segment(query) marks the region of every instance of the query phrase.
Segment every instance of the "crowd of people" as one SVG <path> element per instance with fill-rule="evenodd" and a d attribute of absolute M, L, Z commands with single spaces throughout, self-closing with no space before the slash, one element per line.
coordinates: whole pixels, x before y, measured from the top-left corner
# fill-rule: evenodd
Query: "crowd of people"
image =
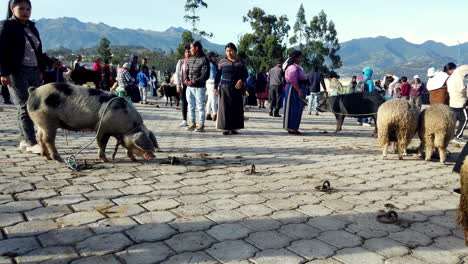
<path fill-rule="evenodd" d="M 382 80 L 373 80 L 373 70 L 369 67 L 364 68 L 360 76 L 353 76 L 349 84 L 344 85 L 333 75 L 324 76 L 320 71 L 320 65 L 314 66 L 311 72 L 306 73 L 301 66 L 302 54 L 299 50 L 292 51 L 286 60 L 278 58 L 271 70 L 262 65 L 258 71 L 248 67 L 246 53 L 237 53 L 237 48 L 232 42 L 225 45 L 225 56 L 219 60 L 219 55 L 213 52 L 204 53 L 202 44 L 197 40 L 185 47 L 184 57 L 178 61 L 173 75 L 169 72 L 165 72 L 163 83 L 175 85 L 181 101 L 181 121 L 179 125 L 190 131 L 201 132 L 205 130 L 205 121 L 210 120 L 216 121 L 216 127 L 225 135 L 234 135 L 244 128 L 244 112 L 253 106 L 263 109 L 273 118 L 283 118 L 283 127 L 289 134 L 300 135 L 299 129 L 305 106 L 310 116 L 314 111 L 317 116 L 320 111 L 318 104 L 320 96 L 337 96 L 360 92 L 366 92 L 381 96 L 386 100 L 402 98 L 421 108 L 425 97 L 428 93 L 431 105 L 440 103 L 449 105 L 456 114 L 459 124 L 454 140 L 460 142 L 468 121 L 468 114 L 465 107 L 467 98 L 464 80 L 468 65 L 457 68 L 454 63 L 447 64 L 442 72 L 430 67 L 427 74 L 429 79 L 426 85 L 417 74 L 410 81 L 406 76 L 400 77 L 393 74 L 386 74 Z M 27 88 L 31 86 L 39 86 L 47 73 L 58 76 L 63 68 L 60 62 L 49 57 L 43 53 L 39 34 L 33 22 L 29 20 L 31 12 L 31 2 L 27 0 L 10 0 L 8 19 L 2 22 L 2 30 L 0 36 L 0 70 L 3 96 L 6 104 L 10 102 L 7 86 L 10 86 L 15 102 L 19 107 L 18 117 L 23 139 L 20 146 L 30 148 L 36 146 L 33 125 L 26 112 Z M 159 83 L 155 67 L 149 67 L 147 58 L 143 58 L 139 65 L 137 55 L 133 55 L 118 70 L 107 60 L 96 59 L 93 69 L 101 77 L 96 88 L 110 91 L 122 96 L 127 96 L 134 102 L 148 103 L 148 90 L 154 96 Z M 73 70 L 83 69 L 82 58 L 79 54 L 73 64 Z M 360 125 L 371 126 L 370 121 L 365 118 L 357 118 Z M 57 77 L 56 81 L 64 81 Z"/>

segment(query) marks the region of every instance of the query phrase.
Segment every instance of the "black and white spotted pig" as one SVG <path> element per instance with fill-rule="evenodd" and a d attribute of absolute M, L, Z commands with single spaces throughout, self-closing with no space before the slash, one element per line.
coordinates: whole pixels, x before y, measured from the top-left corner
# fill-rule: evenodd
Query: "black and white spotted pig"
<path fill-rule="evenodd" d="M 37 138 L 42 148 L 42 155 L 49 159 L 62 161 L 55 146 L 56 132 L 58 128 L 75 131 L 97 131 L 104 109 L 109 101 L 117 96 L 100 90 L 62 83 L 50 83 L 37 88 L 30 88 L 27 106 L 29 115 L 38 128 Z M 99 149 L 98 158 L 105 162 L 109 160 L 105 156 L 105 148 L 111 136 L 115 137 L 121 145 L 127 149 L 127 156 L 135 161 L 135 155 L 148 160 L 155 158 L 154 152 L 158 147 L 157 141 L 153 133 L 146 128 L 140 115 L 134 107 L 126 102 L 124 98 L 118 98 L 110 103 L 104 115 L 99 133 L 96 138 Z"/>

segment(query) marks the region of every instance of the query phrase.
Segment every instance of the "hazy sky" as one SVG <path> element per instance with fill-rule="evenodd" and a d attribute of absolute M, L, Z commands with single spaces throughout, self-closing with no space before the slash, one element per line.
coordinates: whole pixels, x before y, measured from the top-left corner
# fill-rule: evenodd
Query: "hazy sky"
<path fill-rule="evenodd" d="M 315 0 L 205 0 L 208 5 L 208 9 L 200 11 L 201 20 L 198 28 L 215 34 L 211 42 L 223 44 L 230 42 L 237 42 L 239 35 L 250 31 L 249 23 L 242 23 L 242 16 L 253 7 L 260 7 L 270 14 L 281 15 L 286 14 L 290 20 L 290 25 L 294 24 L 297 11 L 301 3 L 304 4 L 307 21 L 323 9 L 336 25 L 340 42 L 356 38 L 373 37 L 381 35 L 393 38 L 402 37 L 414 43 L 421 43 L 427 40 L 433 40 L 451 45 L 457 44 L 457 40 L 463 43 L 468 41 L 468 0 L 454 0 L 450 1 L 428 0 Z M 66 17 L 75 17 L 84 22 L 104 23 L 119 28 L 143 29 L 163 31 L 171 26 L 178 27 L 190 28 L 189 24 L 183 20 L 185 0 L 77 0 L 32 0 L 33 8 L 32 19 Z M 0 13 L 6 16 L 7 0 L 1 0 Z"/>

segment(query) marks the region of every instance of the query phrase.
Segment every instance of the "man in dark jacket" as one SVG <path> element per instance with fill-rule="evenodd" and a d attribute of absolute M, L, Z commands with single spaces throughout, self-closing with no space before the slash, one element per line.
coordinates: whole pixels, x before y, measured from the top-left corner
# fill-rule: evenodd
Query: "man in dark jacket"
<path fill-rule="evenodd" d="M 324 80 L 324 78 L 320 71 L 318 66 L 314 66 L 314 68 L 313 72 L 309 73 L 308 77 L 309 83 L 309 87 L 310 95 L 308 99 L 308 114 L 311 115 L 312 111 L 312 104 L 314 104 L 315 110 L 315 114 L 318 115 L 318 108 L 317 110 L 320 91 L 320 86 L 321 84 L 323 88 L 326 93 L 326 86 Z"/>
<path fill-rule="evenodd" d="M 281 107 L 282 89 L 283 84 L 284 85 L 285 81 L 284 77 L 284 73 L 282 69 L 282 60 L 279 60 L 276 65 L 276 66 L 269 70 L 267 79 L 268 85 L 270 88 L 270 111 L 269 116 L 280 117 L 279 112 Z"/>
<path fill-rule="evenodd" d="M 188 59 L 185 78 L 185 83 L 187 86 L 187 96 L 190 124 L 187 130 L 200 132 L 204 131 L 205 113 L 206 82 L 209 78 L 210 74 L 210 67 L 208 58 L 204 54 L 202 45 L 199 41 L 195 41 L 190 46 L 191 57 Z M 196 126 L 195 108 L 197 108 L 199 113 L 199 122 Z"/>

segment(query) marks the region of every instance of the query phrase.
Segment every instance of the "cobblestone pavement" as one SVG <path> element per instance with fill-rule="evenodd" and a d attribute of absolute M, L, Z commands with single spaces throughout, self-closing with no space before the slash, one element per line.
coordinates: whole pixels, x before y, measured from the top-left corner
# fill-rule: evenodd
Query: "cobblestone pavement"
<path fill-rule="evenodd" d="M 376 139 L 371 137 L 372 128 L 358 127 L 353 119 L 346 119 L 343 132 L 337 135 L 332 133 L 335 122 L 331 114 L 316 116 L 304 115 L 302 126 L 305 136 L 289 136 L 281 129 L 282 121 L 268 116 L 266 112 L 255 108 L 245 114 L 250 118 L 239 136 L 223 136 L 215 130 L 213 122 L 208 121 L 206 133 L 188 132 L 178 126 L 180 113 L 166 106 L 137 105 L 148 127 L 154 131 L 164 152 L 151 162 L 131 162 L 121 149 L 113 163 L 93 163 L 94 168 L 74 173 L 58 163 L 17 150 L 18 138 L 15 109 L 6 105 L 0 115 L 0 263 L 106 263 L 299 263 L 322 264 L 349 263 L 468 263 L 468 250 L 463 247 L 463 234 L 455 219 L 458 196 L 450 191 L 458 185 L 459 177 L 451 172 L 453 162 L 460 150 L 459 146 L 451 146 L 450 166 L 442 166 L 436 161 L 426 162 L 410 156 L 401 161 L 394 155 L 382 162 Z M 94 133 L 70 133 L 67 147 L 63 133 L 59 132 L 57 147 L 64 158 L 94 138 Z M 375 221 L 379 210 L 395 207 L 401 221 L 396 224 L 383 224 Z M 97 151 L 95 142 L 80 158 L 93 162 Z M 335 191 L 329 194 L 314 189 L 328 179 Z M 170 156 L 178 157 L 181 163 L 176 165 L 167 164 Z M 252 164 L 256 165 L 256 175 L 244 173 Z M 115 141 L 111 141 L 108 148 L 109 155 Z M 419 140 L 414 140 L 411 147 L 415 147 Z"/>

